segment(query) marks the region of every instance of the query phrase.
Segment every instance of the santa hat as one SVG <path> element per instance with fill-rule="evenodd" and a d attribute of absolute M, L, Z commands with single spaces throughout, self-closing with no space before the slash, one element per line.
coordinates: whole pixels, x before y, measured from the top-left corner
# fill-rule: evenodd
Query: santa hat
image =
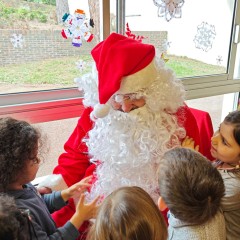
<path fill-rule="evenodd" d="M 104 117 L 108 114 L 109 108 L 106 104 L 109 99 L 117 92 L 122 94 L 129 93 L 133 93 L 150 85 L 151 82 L 156 79 L 156 74 L 157 72 L 154 63 L 155 49 L 153 45 L 145 44 L 116 33 L 112 33 L 107 39 L 99 43 L 91 52 L 92 56 L 95 61 L 98 72 L 98 81 L 99 103 L 94 109 L 92 116 L 94 118 Z"/>

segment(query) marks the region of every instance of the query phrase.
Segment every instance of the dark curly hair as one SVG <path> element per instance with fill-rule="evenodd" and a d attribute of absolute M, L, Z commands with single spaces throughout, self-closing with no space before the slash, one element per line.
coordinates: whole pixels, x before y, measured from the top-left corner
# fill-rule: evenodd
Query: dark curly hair
<path fill-rule="evenodd" d="M 27 216 L 21 213 L 21 212 L 17 207 L 15 203 L 14 198 L 7 195 L 8 194 L 0 193 L 0 239 L 3 240 L 29 240 L 30 238 L 28 220 Z"/>
<path fill-rule="evenodd" d="M 4 118 L 0 118 L 0 192 L 5 192 L 10 183 L 16 180 L 16 179 L 19 174 L 24 168 L 26 166 L 26 162 L 36 157 L 36 150 L 37 150 L 40 137 L 40 132 L 31 125 L 28 122 L 14 119 L 10 117 L 6 117 Z"/>

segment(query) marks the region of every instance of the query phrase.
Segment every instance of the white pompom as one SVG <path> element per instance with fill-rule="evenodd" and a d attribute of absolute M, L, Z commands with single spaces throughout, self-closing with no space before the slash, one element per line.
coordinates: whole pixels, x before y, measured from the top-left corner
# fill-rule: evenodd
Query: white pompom
<path fill-rule="evenodd" d="M 110 106 L 105 104 L 99 104 L 95 105 L 93 110 L 90 116 L 92 120 L 96 120 L 98 118 L 103 118 L 107 116 L 110 110 Z"/>
<path fill-rule="evenodd" d="M 94 123 L 97 119 L 94 115 L 92 111 L 90 114 L 90 118 Z"/>

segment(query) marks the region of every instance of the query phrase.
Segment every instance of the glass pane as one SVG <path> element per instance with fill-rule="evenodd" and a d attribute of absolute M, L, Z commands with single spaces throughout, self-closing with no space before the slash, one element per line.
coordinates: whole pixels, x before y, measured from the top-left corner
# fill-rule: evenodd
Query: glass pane
<path fill-rule="evenodd" d="M 110 3 L 110 32 L 116 32 L 117 27 L 116 10 L 116 4 L 117 4 L 115 0 L 111 0 Z"/>
<path fill-rule="evenodd" d="M 48 89 L 75 87 L 74 79 L 79 75 L 79 68 L 82 70 L 80 59 L 84 60 L 87 63 L 90 59 L 90 50 L 95 46 L 98 41 L 98 34 L 95 29 L 99 29 L 97 18 L 94 28 L 91 27 L 90 13 L 88 2 L 95 2 L 93 1 L 83 0 L 79 1 L 71 0 L 67 1 L 63 0 L 1 0 L 0 5 L 0 93 L 19 92 Z M 95 13 L 99 10 L 94 4 Z M 74 12 L 78 9 L 83 10 Z M 60 4 L 57 7 L 56 2 Z"/>
<path fill-rule="evenodd" d="M 236 60 L 235 67 L 234 78 L 236 79 L 240 79 L 240 41 L 237 46 Z"/>
<path fill-rule="evenodd" d="M 214 130 L 215 131 L 217 130 L 221 122 L 222 110 L 224 95 L 217 95 L 219 96 L 215 96 L 198 99 L 188 100 L 186 102 L 188 106 L 197 109 L 202 110 L 208 112 L 212 120 L 212 122 Z"/>
<path fill-rule="evenodd" d="M 228 58 L 234 7 L 234 0 L 205 0 L 177 1 L 176 5 L 171 4 L 172 1 L 155 0 L 151 1 L 145 0 L 126 0 L 126 25 L 128 22 L 129 31 L 137 37 L 144 37 L 143 42 L 154 44 L 159 50 L 159 54 L 163 53 L 166 60 L 169 59 L 167 63 L 176 73 L 178 77 L 187 77 L 227 73 Z"/>
<path fill-rule="evenodd" d="M 237 109 L 237 105 L 235 101 L 235 93 L 231 93 L 229 94 L 219 95 L 197 99 L 187 100 L 186 102 L 188 106 L 197 109 L 202 110 L 208 112 L 212 120 L 213 127 L 214 131 L 218 130 L 220 124 L 228 113 L 232 111 Z"/>

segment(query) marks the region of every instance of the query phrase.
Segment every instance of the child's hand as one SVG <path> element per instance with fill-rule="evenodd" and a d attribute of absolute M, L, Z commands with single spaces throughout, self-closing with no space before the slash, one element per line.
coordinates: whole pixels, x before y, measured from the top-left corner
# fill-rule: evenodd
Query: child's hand
<path fill-rule="evenodd" d="M 40 194 L 48 194 L 52 192 L 52 190 L 50 188 L 46 187 L 41 187 L 37 188 L 37 189 Z"/>
<path fill-rule="evenodd" d="M 78 194 L 79 195 L 85 191 L 88 190 L 86 189 L 92 185 L 88 182 L 91 182 L 92 178 L 92 175 L 81 180 L 80 182 L 76 183 L 70 187 L 66 189 L 61 191 L 61 195 L 64 201 L 66 201 L 70 198 Z"/>
<path fill-rule="evenodd" d="M 194 148 L 195 142 L 192 138 L 189 138 L 188 136 L 183 140 L 182 144 L 182 148 L 183 147 L 192 149 L 196 151 L 199 151 L 199 145 L 196 145 Z"/>
<path fill-rule="evenodd" d="M 85 201 L 85 195 L 83 194 L 81 194 L 79 201 L 76 207 L 76 211 L 72 218 L 71 217 L 70 221 L 77 229 L 81 226 L 83 222 L 92 218 L 95 218 L 96 212 L 99 206 L 98 200 L 100 199 L 100 196 L 96 197 L 92 202 L 88 203 L 84 203 Z"/>
<path fill-rule="evenodd" d="M 97 209 L 98 209 L 100 196 L 96 197 L 93 201 L 89 203 L 85 203 L 85 195 L 83 194 L 82 193 L 76 207 L 76 213 L 82 215 L 83 220 L 88 220 L 92 218 L 95 218 Z"/>

